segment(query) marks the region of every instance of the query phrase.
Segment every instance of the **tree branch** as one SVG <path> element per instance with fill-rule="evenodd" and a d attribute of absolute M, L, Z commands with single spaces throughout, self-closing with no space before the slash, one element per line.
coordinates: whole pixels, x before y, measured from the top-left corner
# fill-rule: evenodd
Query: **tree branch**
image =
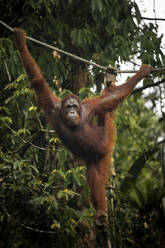
<path fill-rule="evenodd" d="M 140 71 L 138 70 L 117 70 L 112 67 L 105 67 L 101 65 L 97 64 L 96 63 L 83 58 L 78 56 L 65 51 L 56 47 L 50 45 L 46 43 L 40 41 L 36 39 L 26 36 L 26 40 L 27 39 L 36 43 L 42 46 L 44 46 L 52 50 L 54 50 L 58 52 L 74 59 L 82 62 L 86 64 L 91 65 L 100 69 L 107 72 L 112 73 L 134 73 Z M 1 24 L 11 31 L 14 32 L 14 29 L 12 28 L 8 25 L 2 21 L 0 19 L 0 24 Z M 151 73 L 158 72 L 164 72 L 165 70 L 165 68 L 156 68 L 151 71 Z"/>
<path fill-rule="evenodd" d="M 160 21 L 165 21 L 165 19 L 163 18 L 153 18 L 145 17 L 140 18 L 146 20 Z"/>
<path fill-rule="evenodd" d="M 157 86 L 165 82 L 165 79 L 162 79 L 162 80 L 155 83 L 154 83 L 144 86 L 138 88 L 133 91 L 132 94 L 135 94 L 148 88 Z"/>

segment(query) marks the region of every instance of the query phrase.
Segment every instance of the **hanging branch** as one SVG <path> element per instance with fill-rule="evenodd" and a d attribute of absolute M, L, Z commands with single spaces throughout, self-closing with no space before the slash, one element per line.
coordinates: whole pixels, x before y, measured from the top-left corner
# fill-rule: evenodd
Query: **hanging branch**
<path fill-rule="evenodd" d="M 50 45 L 46 43 L 40 41 L 36 39 L 26 36 L 26 39 L 34 42 L 40 45 L 44 46 L 48 48 L 56 51 L 67 56 L 71 57 L 76 60 L 80 61 L 89 65 L 91 65 L 100 69 L 106 72 L 113 73 L 111 74 L 122 73 L 135 73 L 139 71 L 137 70 L 117 70 L 112 67 L 113 68 L 109 67 L 108 68 L 100 65 L 94 62 L 90 61 L 87 60 L 78 56 L 65 51 L 56 47 Z M 7 25 L 7 24 L 0 20 L 0 24 L 1 24 L 11 31 L 14 32 L 14 29 Z M 165 68 L 159 68 L 157 69 L 153 69 L 151 73 L 165 71 Z"/>

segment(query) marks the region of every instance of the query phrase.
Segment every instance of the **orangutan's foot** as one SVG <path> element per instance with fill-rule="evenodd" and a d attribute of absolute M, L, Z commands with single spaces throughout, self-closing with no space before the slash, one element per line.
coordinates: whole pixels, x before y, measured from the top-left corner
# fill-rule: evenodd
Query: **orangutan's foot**
<path fill-rule="evenodd" d="M 96 226 L 101 227 L 106 227 L 108 222 L 108 217 L 106 212 L 101 210 L 100 210 L 96 212 L 95 218 L 95 222 Z"/>

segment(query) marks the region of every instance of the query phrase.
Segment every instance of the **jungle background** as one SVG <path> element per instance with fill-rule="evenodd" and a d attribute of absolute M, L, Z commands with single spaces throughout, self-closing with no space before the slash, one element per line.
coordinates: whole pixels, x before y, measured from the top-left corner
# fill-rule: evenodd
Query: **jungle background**
<path fill-rule="evenodd" d="M 91 230 L 94 212 L 89 203 L 89 192 L 86 180 L 86 166 L 80 161 L 76 161 L 70 153 L 61 143 L 56 134 L 47 123 L 42 112 L 38 108 L 33 91 L 28 88 L 29 82 L 21 63 L 18 51 L 11 32 L 0 24 L 0 187 L 0 247 L 5 248 L 43 248 L 56 247 L 60 248 L 87 247 L 85 236 Z M 165 77 L 163 72 L 153 74 L 153 78 L 144 80 L 133 93 L 121 106 L 116 114 L 117 136 L 113 159 L 114 163 L 113 176 L 107 187 L 108 212 L 109 216 L 109 228 L 112 247 L 118 248 L 165 247 L 165 226 L 164 222 L 165 204 L 165 191 L 164 187 L 165 173 L 165 110 L 164 106 L 165 86 Z M 152 20 L 144 21 L 143 14 L 135 1 L 103 0 L 24 0 L 10 0 L 1 2 L 0 19 L 12 27 L 20 27 L 26 30 L 27 35 L 107 67 L 110 64 L 120 69 L 122 65 L 129 63 L 131 69 L 139 69 L 141 64 L 149 64 L 156 68 L 165 67 L 165 60 L 163 42 L 163 35 L 158 33 L 158 22 Z M 49 85 L 54 93 L 61 97 L 70 92 L 78 94 L 81 98 L 94 96 L 100 93 L 104 86 L 104 72 L 52 51 L 35 43 L 28 41 L 29 50 L 39 65 Z"/>

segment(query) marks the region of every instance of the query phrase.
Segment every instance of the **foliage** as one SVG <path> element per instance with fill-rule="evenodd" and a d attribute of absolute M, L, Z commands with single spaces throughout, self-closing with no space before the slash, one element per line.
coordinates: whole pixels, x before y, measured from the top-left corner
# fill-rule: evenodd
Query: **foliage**
<path fill-rule="evenodd" d="M 13 39 L 13 34 L 1 26 L 0 51 L 0 71 L 1 75 L 0 84 L 0 134 L 1 138 L 0 149 L 0 221 L 1 225 L 0 232 L 0 247 L 31 247 L 32 243 L 34 247 L 84 247 L 85 240 L 84 233 L 88 233 L 92 225 L 94 211 L 89 205 L 89 194 L 86 182 L 84 163 L 75 160 L 69 152 L 63 147 L 55 133 L 47 123 L 35 102 L 34 92 L 28 88 L 28 81 L 21 64 Z M 0 13 L 1 19 L 12 26 L 18 26 L 24 28 L 28 35 L 105 66 L 111 64 L 119 67 L 122 62 L 133 61 L 135 54 L 142 63 L 148 63 L 156 67 L 163 67 L 164 57 L 161 51 L 161 43 L 162 37 L 157 35 L 157 25 L 150 23 L 146 26 L 141 20 L 141 14 L 135 1 L 89 0 L 60 0 L 16 1 L 9 0 L 8 2 L 2 1 Z M 117 136 L 114 160 L 117 175 L 113 181 L 115 189 L 108 190 L 108 199 L 111 237 L 114 247 L 146 247 L 153 243 L 158 247 L 158 235 L 162 229 L 158 216 L 162 217 L 161 199 L 164 195 L 163 186 L 159 143 L 163 136 L 162 123 L 158 118 L 155 107 L 160 98 L 160 91 L 164 91 L 163 87 L 155 88 L 150 92 L 133 94 L 118 110 L 116 122 L 117 126 Z M 54 56 L 52 52 L 31 42 L 27 42 L 32 54 L 39 64 L 52 90 L 61 98 L 77 84 L 75 74 L 81 75 L 82 64 L 62 56 Z M 81 99 L 99 94 L 103 84 L 103 73 L 95 68 L 88 68 L 88 82 L 79 85 Z M 143 162 L 138 173 L 134 169 L 131 175 L 136 177 L 136 185 L 130 184 L 125 195 L 121 190 L 121 185 L 125 178 L 129 181 L 131 168 L 135 165 L 140 157 L 156 147 L 156 152 L 152 153 Z M 143 85 L 150 84 L 150 80 L 144 80 Z M 152 215 L 152 220 L 147 217 Z M 146 207 L 150 204 L 150 210 Z"/>

